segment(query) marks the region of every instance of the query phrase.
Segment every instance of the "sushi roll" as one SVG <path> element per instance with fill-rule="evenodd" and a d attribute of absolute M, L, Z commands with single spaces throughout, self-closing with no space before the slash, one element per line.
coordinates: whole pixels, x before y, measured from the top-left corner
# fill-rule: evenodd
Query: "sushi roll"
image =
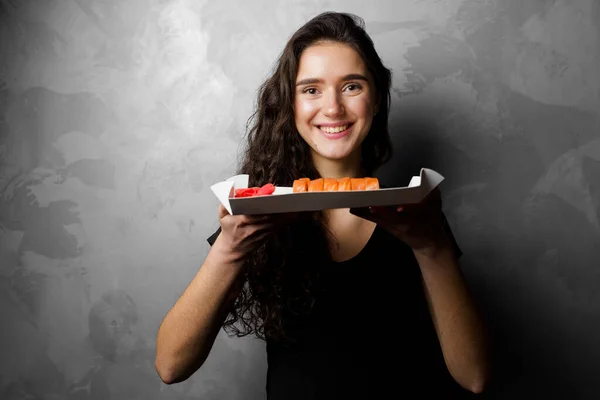
<path fill-rule="evenodd" d="M 333 192 L 334 192 L 338 191 L 338 180 L 333 178 L 324 178 L 323 189 L 324 191 Z"/>
<path fill-rule="evenodd" d="M 320 178 L 312 180 L 308 178 L 302 178 L 298 179 L 293 182 L 293 193 L 306 192 L 320 192 L 324 191 L 328 192 L 343 191 L 353 191 L 376 190 L 380 188 L 378 179 L 373 177 L 355 178 L 343 177 L 345 178 Z"/>
<path fill-rule="evenodd" d="M 310 182 L 310 178 L 301 178 L 293 181 L 293 192 L 307 192 L 308 190 L 308 183 Z"/>
<path fill-rule="evenodd" d="M 338 191 L 352 191 L 351 178 L 345 177 L 347 178 L 342 178 L 338 179 Z"/>
<path fill-rule="evenodd" d="M 322 178 L 317 178 L 319 179 L 310 180 L 308 184 L 308 191 L 311 192 L 322 192 L 324 189 L 324 179 Z"/>
<path fill-rule="evenodd" d="M 365 180 L 365 190 L 376 190 L 380 188 L 379 182 L 377 178 L 370 177 L 366 177 Z"/>
<path fill-rule="evenodd" d="M 366 187 L 365 182 L 365 178 L 351 178 L 351 187 L 353 191 L 361 191 L 365 190 Z"/>

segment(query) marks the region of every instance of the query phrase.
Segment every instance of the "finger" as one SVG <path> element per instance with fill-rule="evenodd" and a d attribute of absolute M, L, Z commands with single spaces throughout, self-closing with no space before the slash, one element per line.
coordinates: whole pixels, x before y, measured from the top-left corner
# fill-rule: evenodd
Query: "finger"
<path fill-rule="evenodd" d="M 251 237 L 249 239 L 249 243 L 250 245 L 254 245 L 261 242 L 269 236 L 272 232 L 268 231 L 261 231 L 263 232 L 258 232 Z"/>
<path fill-rule="evenodd" d="M 414 207 L 398 206 L 396 213 L 396 219 L 399 221 L 403 221 L 409 223 L 424 223 L 427 221 L 435 220 L 437 216 L 441 216 L 441 210 L 436 207 L 423 207 L 425 206 Z"/>
<path fill-rule="evenodd" d="M 275 227 L 271 224 L 265 224 L 260 226 L 255 227 L 250 234 L 246 237 L 247 242 L 253 244 L 266 238 L 274 234 L 275 232 Z"/>
<path fill-rule="evenodd" d="M 267 221 L 269 222 L 264 222 L 259 224 L 255 224 L 254 223 L 253 228 L 255 232 L 271 231 L 273 230 L 280 225 L 277 221 Z"/>
<path fill-rule="evenodd" d="M 267 220 L 250 224 L 243 226 L 243 229 L 247 229 L 250 234 L 254 234 L 255 232 L 259 232 L 268 231 L 272 232 L 280 230 L 282 227 L 289 226 L 289 221 L 285 221 L 282 219 L 272 218 L 267 219 Z"/>
<path fill-rule="evenodd" d="M 272 214 L 258 214 L 254 215 L 248 215 L 246 219 L 248 222 L 254 224 L 261 223 L 273 220 L 275 220 L 276 217 Z"/>
<path fill-rule="evenodd" d="M 229 213 L 225 207 L 224 208 L 223 204 L 219 204 L 218 215 L 219 219 L 221 219 L 228 215 L 229 215 Z"/>
<path fill-rule="evenodd" d="M 245 215 L 241 216 L 240 226 L 244 226 L 250 225 L 261 224 L 267 222 L 273 219 L 272 215 L 258 214 L 254 215 Z"/>

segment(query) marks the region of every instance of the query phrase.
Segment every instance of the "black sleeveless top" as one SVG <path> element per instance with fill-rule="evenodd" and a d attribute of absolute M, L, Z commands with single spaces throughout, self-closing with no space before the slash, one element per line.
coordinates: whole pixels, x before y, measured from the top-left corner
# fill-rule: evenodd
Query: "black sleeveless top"
<path fill-rule="evenodd" d="M 323 290 L 310 317 L 304 322 L 299 340 L 292 344 L 267 343 L 267 356 L 268 366 L 266 388 L 268 400 L 364 399 L 387 398 L 441 398 L 445 399 L 466 398 L 470 393 L 460 387 L 452 378 L 447 370 L 423 291 L 420 270 L 411 248 L 377 225 L 368 242 L 358 255 L 347 261 L 331 263 L 323 272 Z M 458 255 L 462 255 L 444 216 L 444 225 Z M 220 228 L 208 240 L 211 246 L 220 232 Z"/>

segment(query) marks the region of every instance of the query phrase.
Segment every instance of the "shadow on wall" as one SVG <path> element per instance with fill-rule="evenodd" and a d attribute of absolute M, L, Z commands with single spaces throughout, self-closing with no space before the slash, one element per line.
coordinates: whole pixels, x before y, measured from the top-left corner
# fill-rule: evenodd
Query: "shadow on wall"
<path fill-rule="evenodd" d="M 107 291 L 91 308 L 88 319 L 89 329 L 89 345 L 96 355 L 95 363 L 81 380 L 67 390 L 68 399 L 75 400 L 96 399 L 101 398 L 160 399 L 160 386 L 153 367 L 154 354 L 153 347 L 141 331 L 138 324 L 139 319 L 136 305 L 128 294 L 120 289 Z"/>
<path fill-rule="evenodd" d="M 600 295 L 595 295 L 593 288 L 600 287 L 600 235 L 598 230 L 581 211 L 554 194 L 534 192 L 535 182 L 545 176 L 547 167 L 530 150 L 536 148 L 526 136 L 504 142 L 490 143 L 491 139 L 468 130 L 468 124 L 461 124 L 460 135 L 471 139 L 467 147 L 459 148 L 462 140 L 451 138 L 449 132 L 432 118 L 440 109 L 431 110 L 425 105 L 418 105 L 399 113 L 391 113 L 390 130 L 394 144 L 394 158 L 377 174 L 386 185 L 404 186 L 424 166 L 440 172 L 446 178 L 442 185 L 445 212 L 464 254 L 461 260 L 462 269 L 489 327 L 494 343 L 495 365 L 494 379 L 483 397 L 493 399 L 551 398 L 555 399 L 592 398 L 597 386 L 593 370 L 600 360 L 600 352 L 592 347 L 593 330 L 600 330 L 593 321 L 595 304 L 599 303 Z M 588 180 L 591 194 L 600 191 L 600 161 L 582 156 L 581 167 Z M 522 176 L 512 174 L 519 167 L 530 167 L 532 171 Z M 512 162 L 512 170 L 502 166 Z"/>

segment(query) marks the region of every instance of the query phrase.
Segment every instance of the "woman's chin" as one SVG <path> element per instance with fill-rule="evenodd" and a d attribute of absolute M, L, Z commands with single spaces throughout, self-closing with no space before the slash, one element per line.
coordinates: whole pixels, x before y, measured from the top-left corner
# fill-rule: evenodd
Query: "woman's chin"
<path fill-rule="evenodd" d="M 318 152 L 318 157 L 322 159 L 326 160 L 330 162 L 345 163 L 352 161 L 355 157 L 351 157 L 352 153 L 351 151 L 330 151 L 326 152 L 325 151 L 321 152 Z"/>

